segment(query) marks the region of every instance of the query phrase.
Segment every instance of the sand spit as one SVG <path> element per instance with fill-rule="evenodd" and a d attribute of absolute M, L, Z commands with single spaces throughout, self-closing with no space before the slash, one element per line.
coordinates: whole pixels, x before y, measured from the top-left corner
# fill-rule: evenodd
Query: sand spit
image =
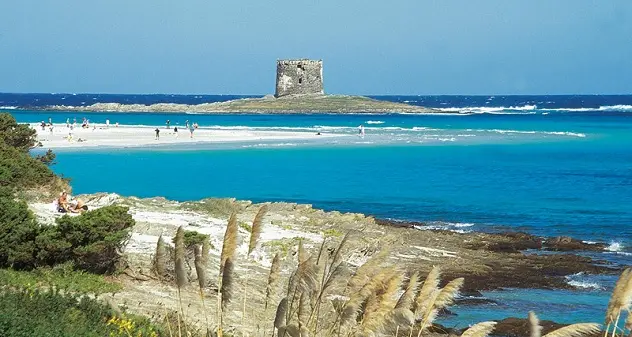
<path fill-rule="evenodd" d="M 95 125 L 88 128 L 77 127 L 72 129 L 63 124 L 56 124 L 51 131 L 49 126 L 43 129 L 37 124 L 30 125 L 37 131 L 37 136 L 43 148 L 49 149 L 72 148 L 114 147 L 121 148 L 127 147 L 168 146 L 172 145 L 185 146 L 189 144 L 211 144 L 245 142 L 276 142 L 307 141 L 311 140 L 315 141 L 335 137 L 344 137 L 345 135 L 326 133 L 319 134 L 308 132 L 223 129 L 213 129 L 203 128 L 195 129 L 192 136 L 190 130 L 181 127 L 176 133 L 173 127 L 169 129 L 153 126 L 113 126 Z M 156 138 L 155 128 L 160 130 L 159 137 Z"/>

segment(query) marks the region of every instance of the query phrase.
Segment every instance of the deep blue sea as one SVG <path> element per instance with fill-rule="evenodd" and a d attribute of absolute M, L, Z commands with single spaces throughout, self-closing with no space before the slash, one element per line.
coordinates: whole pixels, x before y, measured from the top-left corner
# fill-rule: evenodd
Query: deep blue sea
<path fill-rule="evenodd" d="M 194 104 L 232 99 L 238 96 L 42 94 L 0 94 L 0 109 L 12 113 L 20 122 L 37 122 L 50 117 L 59 124 L 67 119 L 87 117 L 94 123 L 104 123 L 106 119 L 125 125 L 163 126 L 167 118 L 174 125 L 184 125 L 185 121 L 197 122 L 202 128 L 280 130 L 342 133 L 348 137 L 308 141 L 249 142 L 171 147 L 75 150 L 57 151 L 58 158 L 55 171 L 71 178 L 75 193 L 111 192 L 142 197 L 161 196 L 177 200 L 193 200 L 209 197 L 233 197 L 258 201 L 285 201 L 311 204 L 323 209 L 368 213 L 379 217 L 429 222 L 433 227 L 462 231 L 490 231 L 519 230 L 546 236 L 568 235 L 588 241 L 602 241 L 610 244 L 609 251 L 596 256 L 622 266 L 632 264 L 632 96 L 380 96 L 376 98 L 437 108 L 455 114 L 365 114 L 345 115 L 323 114 L 274 115 L 256 114 L 227 115 L 171 114 L 133 114 L 57 112 L 42 112 L 31 110 L 50 105 L 88 105 L 97 102 L 143 103 L 172 102 Z M 458 316 L 442 319 L 445 324 L 462 326 L 477 321 L 513 316 L 526 316 L 528 310 L 535 309 L 541 318 L 564 322 L 601 321 L 614 279 L 587 275 L 571 275 L 568 280 L 579 289 L 575 291 L 534 290 L 489 292 L 483 295 L 500 301 L 500 305 L 454 308 Z M 366 136 L 361 138 L 355 134 L 360 124 L 366 126 Z"/>

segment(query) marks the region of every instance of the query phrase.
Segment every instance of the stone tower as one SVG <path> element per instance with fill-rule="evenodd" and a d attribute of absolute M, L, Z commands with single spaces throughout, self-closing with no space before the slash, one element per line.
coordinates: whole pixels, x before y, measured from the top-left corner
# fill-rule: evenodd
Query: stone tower
<path fill-rule="evenodd" d="M 302 59 L 300 60 L 277 60 L 277 65 L 276 86 L 275 97 L 281 97 L 291 95 L 324 95 L 322 71 L 322 60 L 312 60 Z"/>

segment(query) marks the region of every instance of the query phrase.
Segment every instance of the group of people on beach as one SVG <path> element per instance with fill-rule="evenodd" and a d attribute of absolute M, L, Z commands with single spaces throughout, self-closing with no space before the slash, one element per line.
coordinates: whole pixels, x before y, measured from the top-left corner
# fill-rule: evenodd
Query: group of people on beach
<path fill-rule="evenodd" d="M 185 125 L 185 129 L 188 129 L 190 133 L 190 138 L 193 138 L 193 134 L 195 130 L 199 128 L 199 127 L 198 123 L 190 123 L 189 120 L 186 120 Z M 160 130 L 161 129 L 157 128 L 154 130 L 155 134 L 155 140 L 159 140 L 160 138 Z M 176 140 L 178 137 L 178 128 L 176 125 L 173 130 Z M 166 120 L 166 129 L 170 129 L 171 120 Z"/>
<path fill-rule="evenodd" d="M 54 201 L 55 207 L 57 212 L 62 213 L 80 213 L 84 211 L 88 210 L 88 208 L 81 199 L 73 198 L 65 191 L 63 191 L 58 198 Z"/>
<path fill-rule="evenodd" d="M 77 119 L 78 118 L 74 117 L 71 122 L 71 118 L 67 118 L 65 122 L 66 127 L 68 130 L 67 140 L 72 142 L 73 138 L 73 132 L 77 125 Z M 48 118 L 48 123 L 41 121 L 40 126 L 43 132 L 47 127 L 52 135 L 54 132 L 54 125 L 51 117 Z M 81 129 L 89 129 L 92 125 L 92 130 L 96 130 L 97 126 L 96 124 L 92 124 L 88 118 L 84 117 L 81 123 Z M 105 124 L 105 128 L 110 128 L 110 120 L 106 118 Z M 115 127 L 119 127 L 119 122 L 115 122 Z M 77 141 L 82 141 L 80 137 Z"/>

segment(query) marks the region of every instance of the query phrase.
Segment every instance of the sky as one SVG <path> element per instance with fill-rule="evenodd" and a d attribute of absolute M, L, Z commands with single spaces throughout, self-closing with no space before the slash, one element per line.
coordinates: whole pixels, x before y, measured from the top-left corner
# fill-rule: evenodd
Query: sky
<path fill-rule="evenodd" d="M 178 0 L 1 0 L 0 5 L 0 92 L 67 93 L 267 94 L 274 92 L 276 59 L 310 58 L 323 60 L 325 92 L 338 94 L 487 95 L 496 94 L 632 94 L 632 1 L 628 0 L 334 0 Z"/>

